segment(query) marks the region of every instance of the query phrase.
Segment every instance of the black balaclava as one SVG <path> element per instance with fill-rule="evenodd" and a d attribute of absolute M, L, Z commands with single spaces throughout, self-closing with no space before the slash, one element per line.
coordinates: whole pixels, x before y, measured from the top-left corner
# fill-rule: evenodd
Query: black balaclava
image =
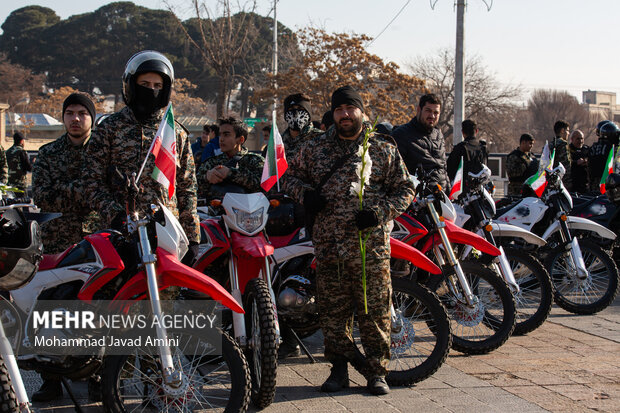
<path fill-rule="evenodd" d="M 164 97 L 164 93 L 160 90 L 149 88 L 136 84 L 134 86 L 134 96 L 130 105 L 129 106 L 133 111 L 138 120 L 144 120 L 150 117 L 160 109 L 166 106 L 167 102 L 163 102 Z"/>

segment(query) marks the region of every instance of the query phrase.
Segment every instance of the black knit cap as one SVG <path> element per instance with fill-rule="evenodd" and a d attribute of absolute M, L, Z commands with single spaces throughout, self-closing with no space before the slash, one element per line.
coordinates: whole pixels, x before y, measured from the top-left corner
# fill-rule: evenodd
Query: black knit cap
<path fill-rule="evenodd" d="M 351 105 L 357 107 L 364 113 L 364 108 L 363 101 L 360 95 L 352 86 L 348 85 L 339 88 L 334 91 L 332 95 L 331 102 L 331 109 L 333 113 L 337 107 L 343 104 Z"/>
<path fill-rule="evenodd" d="M 311 103 L 308 98 L 301 94 L 294 94 L 286 97 L 283 102 L 284 106 L 284 111 L 287 112 L 291 106 L 296 105 L 303 107 L 311 116 Z"/>
<path fill-rule="evenodd" d="M 95 106 L 89 97 L 84 94 L 78 93 L 73 93 L 66 98 L 64 102 L 62 111 L 63 117 L 67 107 L 73 104 L 78 104 L 84 106 L 90 114 L 93 123 L 93 125 L 96 119 L 96 111 Z"/>

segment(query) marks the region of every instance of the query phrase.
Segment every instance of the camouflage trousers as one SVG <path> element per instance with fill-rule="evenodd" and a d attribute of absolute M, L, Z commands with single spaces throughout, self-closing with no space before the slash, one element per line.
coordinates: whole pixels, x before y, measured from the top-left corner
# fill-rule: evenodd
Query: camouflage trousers
<path fill-rule="evenodd" d="M 523 184 L 522 182 L 509 182 L 508 185 L 508 191 L 507 195 L 520 195 Z"/>
<path fill-rule="evenodd" d="M 332 362 L 344 358 L 369 380 L 372 376 L 386 376 L 390 357 L 390 338 L 391 324 L 390 311 L 392 290 L 390 276 L 390 259 L 372 259 L 366 262 L 367 297 L 368 313 L 364 312 L 364 296 L 362 282 L 361 259 L 347 260 L 317 261 L 317 300 L 320 323 L 324 335 L 325 357 Z M 353 319 L 356 312 L 365 358 L 353 341 Z"/>

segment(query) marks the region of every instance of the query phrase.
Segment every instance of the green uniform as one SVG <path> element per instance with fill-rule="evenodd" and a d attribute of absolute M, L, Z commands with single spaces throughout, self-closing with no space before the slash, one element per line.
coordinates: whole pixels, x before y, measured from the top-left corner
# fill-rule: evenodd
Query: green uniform
<path fill-rule="evenodd" d="M 3 147 L 1 145 L 0 148 L 0 183 L 2 184 L 6 184 L 8 179 L 8 167 L 6 155 Z"/>
<path fill-rule="evenodd" d="M 241 186 L 250 193 L 262 191 L 260 185 L 264 160 L 263 156 L 249 152 L 244 146 L 239 153 L 233 157 L 230 157 L 225 153 L 209 158 L 202 164 L 198 170 L 197 178 L 198 186 L 198 196 L 201 198 L 211 199 L 215 197 L 211 192 L 212 184 L 209 183 L 206 176 L 208 171 L 219 165 L 227 166 L 230 170 L 230 174 L 222 184 L 233 184 Z"/>
<path fill-rule="evenodd" d="M 33 196 L 35 204 L 45 212 L 62 212 L 62 217 L 50 221 L 42 225 L 42 235 L 45 253 L 52 254 L 64 251 L 68 247 L 82 240 L 84 236 L 98 230 L 100 225 L 99 218 L 96 212 L 90 210 L 86 201 L 83 196 L 82 179 L 82 166 L 90 137 L 81 145 L 77 146 L 73 144 L 66 133 L 56 140 L 41 147 L 33 168 Z"/>
<path fill-rule="evenodd" d="M 93 132 L 88 148 L 83 170 L 85 195 L 91 207 L 100 212 L 106 224 L 119 213 L 125 211 L 126 193 L 112 185 L 110 170 L 116 167 L 120 172 L 129 176 L 134 172 L 138 173 L 148 153 L 164 113 L 163 109 L 143 122 L 138 121 L 129 107 L 125 107 L 120 111 L 107 117 Z M 199 242 L 199 221 L 196 210 L 197 203 L 195 170 L 193 158 L 186 130 L 180 124 L 175 123 L 177 159 L 175 192 L 172 198 L 168 200 L 168 190 L 151 177 L 155 165 L 153 156 L 149 155 L 145 168 L 139 182 L 140 190 L 137 199 L 136 207 L 139 213 L 143 214 L 150 204 L 162 203 L 176 215 L 185 231 L 190 242 Z"/>
<path fill-rule="evenodd" d="M 572 187 L 571 164 L 572 160 L 568 142 L 564 140 L 559 137 L 555 137 L 551 142 L 549 146 L 550 154 L 552 154 L 555 148 L 555 154 L 553 166 L 555 168 L 561 162 L 566 171 L 562 179 L 563 182 L 568 191 L 573 191 Z"/>
<path fill-rule="evenodd" d="M 29 160 L 28 155 L 24 148 L 19 145 L 14 145 L 6 151 L 6 156 L 8 167 L 8 185 L 13 186 L 25 191 L 27 184 L 27 172 L 32 171 L 32 166 Z"/>
<path fill-rule="evenodd" d="M 522 152 L 518 147 L 508 155 L 506 161 L 506 168 L 509 181 L 508 190 L 508 195 L 520 195 L 522 186 L 525 181 L 529 177 L 528 173 L 532 170 L 530 166 L 535 159 L 534 155 L 530 152 Z"/>
<path fill-rule="evenodd" d="M 377 214 L 379 225 L 371 228 L 367 246 L 367 284 L 368 314 L 364 314 L 360 249 L 355 221 L 355 215 L 359 208 L 358 196 L 351 191 L 352 182 L 360 182 L 355 169 L 361 161 L 360 155 L 355 154 L 330 177 L 321 191 L 327 200 L 327 206 L 316 216 L 312 237 L 317 259 L 317 296 L 321 327 L 325 337 L 325 354 L 327 359 L 333 362 L 343 358 L 355 363 L 356 348 L 351 335 L 354 308 L 357 309 L 359 324 L 366 360 L 361 372 L 368 378 L 385 375 L 389 364 L 391 283 L 389 262 L 390 254 L 388 222 L 405 211 L 413 200 L 414 187 L 394 142 L 389 136 L 374 134 L 369 138 L 372 163 L 370 180 L 366 185 L 363 200 L 364 208 L 371 209 Z M 346 153 L 357 152 L 362 138 L 355 141 L 345 140 L 338 137 L 334 127 L 325 133 L 305 143 L 290 161 L 289 168 L 282 179 L 283 191 L 299 202 L 303 202 L 305 191 L 316 187 L 331 169 L 337 159 Z"/>

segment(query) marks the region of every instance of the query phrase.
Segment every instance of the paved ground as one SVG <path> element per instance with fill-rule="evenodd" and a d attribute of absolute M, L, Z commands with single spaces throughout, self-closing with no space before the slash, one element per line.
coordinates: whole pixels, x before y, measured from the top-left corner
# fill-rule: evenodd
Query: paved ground
<path fill-rule="evenodd" d="M 620 298 L 612 306 L 595 316 L 574 316 L 555 307 L 547 322 L 539 329 L 524 337 L 513 337 L 501 348 L 490 354 L 482 356 L 466 356 L 453 350 L 446 363 L 434 376 L 410 388 L 394 388 L 389 395 L 377 397 L 364 394 L 365 380 L 351 369 L 353 382 L 350 390 L 328 397 L 316 390 L 329 374 L 329 367 L 321 358 L 320 336 L 307 339 L 309 347 L 319 359 L 319 364 L 310 364 L 305 357 L 297 357 L 280 364 L 278 371 L 278 389 L 275 403 L 262 411 L 266 413 L 311 412 L 465 412 L 517 412 L 522 413 L 552 411 L 557 412 L 620 412 Z M 64 399 L 50 406 L 34 404 L 36 409 L 43 412 L 72 412 L 70 400 Z M 101 411 L 101 407 L 86 401 L 86 387 L 82 382 L 74 386 L 88 413 Z M 37 389 L 39 383 L 37 376 L 27 372 L 29 392 Z"/>

